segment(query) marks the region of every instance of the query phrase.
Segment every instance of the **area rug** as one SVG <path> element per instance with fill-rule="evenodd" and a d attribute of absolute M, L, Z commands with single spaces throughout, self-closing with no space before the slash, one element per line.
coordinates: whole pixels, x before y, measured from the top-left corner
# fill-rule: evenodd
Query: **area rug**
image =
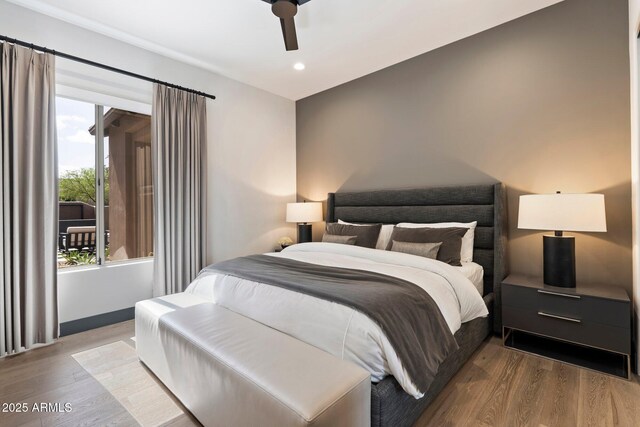
<path fill-rule="evenodd" d="M 112 395 L 113 395 L 142 427 L 160 426 L 180 416 L 184 413 L 162 387 L 144 367 L 139 360 L 134 348 L 123 341 L 119 341 L 75 354 L 71 356 Z"/>

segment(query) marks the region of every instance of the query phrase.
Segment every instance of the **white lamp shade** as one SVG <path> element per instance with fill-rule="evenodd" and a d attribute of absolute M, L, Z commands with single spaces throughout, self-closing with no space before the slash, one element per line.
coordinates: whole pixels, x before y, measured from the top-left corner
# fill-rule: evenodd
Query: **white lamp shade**
<path fill-rule="evenodd" d="M 322 207 L 322 203 L 316 202 L 308 202 L 304 203 L 288 203 L 286 213 L 286 222 L 301 223 L 319 222 L 323 220 Z"/>
<path fill-rule="evenodd" d="M 525 195 L 520 196 L 518 219 L 518 228 L 525 229 L 556 231 L 601 232 L 606 232 L 606 221 L 604 195 L 600 194 L 569 194 L 559 193 L 555 194 Z"/>

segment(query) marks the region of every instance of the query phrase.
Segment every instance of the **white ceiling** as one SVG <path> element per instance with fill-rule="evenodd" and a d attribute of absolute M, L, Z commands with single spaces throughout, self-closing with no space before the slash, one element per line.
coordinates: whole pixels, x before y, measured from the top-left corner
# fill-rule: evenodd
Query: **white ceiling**
<path fill-rule="evenodd" d="M 99 1 L 75 0 L 8 0 L 15 3 L 169 57 L 198 66 L 294 100 L 302 98 L 357 78 L 556 3 L 562 0 L 314 0 L 300 7 L 296 20 L 300 51 L 285 52 L 279 21 L 271 12 L 268 4 L 260 0 L 121 0 Z M 297 62 L 305 62 L 306 71 L 295 71 L 292 66 Z"/>

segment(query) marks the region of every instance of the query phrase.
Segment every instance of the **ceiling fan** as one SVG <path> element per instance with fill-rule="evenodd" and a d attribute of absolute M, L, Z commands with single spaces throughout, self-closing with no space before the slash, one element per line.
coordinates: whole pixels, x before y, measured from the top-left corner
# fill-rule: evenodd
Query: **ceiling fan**
<path fill-rule="evenodd" d="M 286 51 L 298 50 L 298 44 L 295 25 L 294 17 L 297 13 L 298 6 L 303 5 L 311 0 L 262 0 L 271 4 L 272 12 L 280 19 L 285 45 Z"/>

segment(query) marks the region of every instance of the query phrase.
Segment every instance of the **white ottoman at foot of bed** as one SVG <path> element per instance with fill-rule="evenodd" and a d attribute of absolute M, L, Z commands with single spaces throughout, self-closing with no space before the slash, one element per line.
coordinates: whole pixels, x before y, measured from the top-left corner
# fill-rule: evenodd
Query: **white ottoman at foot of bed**
<path fill-rule="evenodd" d="M 205 426 L 351 426 L 370 426 L 371 387 L 370 376 L 364 369 L 237 313 L 211 303 L 202 303 L 202 299 L 190 295 L 173 299 L 143 301 L 136 305 L 136 335 L 140 358 Z M 168 304 L 190 308 L 171 309 Z M 155 327 L 149 321 L 156 314 Z"/>
<path fill-rule="evenodd" d="M 138 356 L 145 365 L 154 372 L 157 377 L 166 384 L 169 379 L 169 371 L 167 363 L 167 359 L 162 345 L 158 327 L 160 317 L 175 310 L 209 302 L 204 299 L 191 294 L 183 293 L 179 293 L 142 301 L 135 304 L 135 325 L 136 347 Z"/>

